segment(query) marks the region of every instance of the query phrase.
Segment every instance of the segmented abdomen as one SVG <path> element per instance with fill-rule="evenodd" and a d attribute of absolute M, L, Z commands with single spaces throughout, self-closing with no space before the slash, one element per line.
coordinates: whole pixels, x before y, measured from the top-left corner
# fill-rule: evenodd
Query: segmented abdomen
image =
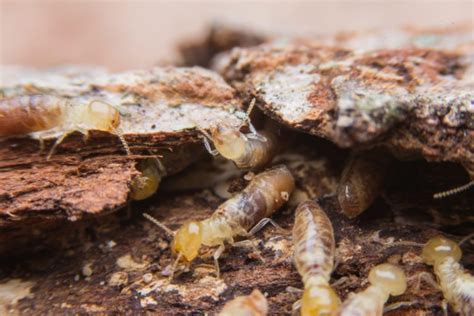
<path fill-rule="evenodd" d="M 311 277 L 320 276 L 327 280 L 330 280 L 330 275 L 333 269 L 335 250 L 335 242 L 332 224 L 327 216 L 320 206 L 316 202 L 310 201 L 304 201 L 298 206 L 295 212 L 295 223 L 293 228 L 294 258 L 295 265 L 305 284 Z"/>
<path fill-rule="evenodd" d="M 62 117 L 67 105 L 67 100 L 62 98 L 45 95 L 31 95 L 29 96 L 20 96 L 5 98 L 0 101 L 0 136 L 8 136 L 26 134 L 33 132 L 50 129 L 61 124 Z"/>
<path fill-rule="evenodd" d="M 474 315 L 474 276 L 464 272 L 463 267 L 451 257 L 447 257 L 439 264 L 435 268 L 436 275 L 438 276 L 441 288 L 447 301 L 452 304 L 456 312 L 460 313 L 462 315 Z"/>
<path fill-rule="evenodd" d="M 225 217 L 227 222 L 231 224 L 237 224 L 247 231 L 262 219 L 270 216 L 285 203 L 294 189 L 294 179 L 291 173 L 286 166 L 280 165 L 255 176 L 244 190 L 227 201 L 216 210 L 216 214 L 220 214 Z"/>
<path fill-rule="evenodd" d="M 265 141 L 258 139 L 248 138 L 246 144 L 246 148 L 245 153 L 240 157 L 234 161 L 238 168 L 246 169 L 257 168 L 264 166 L 270 162 L 276 154 L 277 148 L 277 142 L 273 134 L 265 131 L 262 131 L 258 133 L 267 140 Z"/>
<path fill-rule="evenodd" d="M 349 217 L 352 218 L 357 216 L 368 208 L 379 193 L 383 184 L 386 175 L 390 160 L 384 155 L 377 152 L 371 152 L 358 155 L 350 158 L 343 171 L 338 189 L 338 200 L 344 213 Z"/>

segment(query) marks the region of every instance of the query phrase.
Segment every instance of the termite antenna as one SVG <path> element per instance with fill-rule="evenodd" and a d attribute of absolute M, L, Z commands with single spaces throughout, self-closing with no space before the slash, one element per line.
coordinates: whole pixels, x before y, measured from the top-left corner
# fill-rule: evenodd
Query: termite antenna
<path fill-rule="evenodd" d="M 171 271 L 169 277 L 168 276 L 169 281 L 172 281 L 174 277 L 175 272 L 178 266 L 178 264 L 182 257 L 183 256 L 182 253 L 179 253 L 177 257 L 173 263 L 171 267 Z M 149 215 L 145 213 L 144 215 Z"/>
<path fill-rule="evenodd" d="M 166 226 L 153 217 L 147 213 L 143 213 L 143 216 L 150 221 L 159 227 L 166 232 L 169 236 L 173 237 L 175 234 L 175 232 L 170 229 Z"/>
<path fill-rule="evenodd" d="M 248 108 L 246 112 L 247 121 L 248 120 L 250 120 L 250 115 L 253 110 L 254 107 L 256 102 L 256 98 L 254 97 L 250 103 Z"/>
<path fill-rule="evenodd" d="M 255 106 L 256 100 L 256 98 L 253 98 L 246 112 L 246 118 L 245 120 L 251 133 L 245 136 L 249 137 L 248 138 L 260 140 L 264 142 L 268 141 L 267 140 L 266 137 L 258 133 L 256 129 L 251 122 L 250 117 L 250 115 L 253 110 Z"/>
<path fill-rule="evenodd" d="M 114 128 L 114 132 L 118 137 L 122 144 L 128 156 L 132 155 L 131 154 L 131 151 L 129 146 L 125 139 L 121 130 L 117 128 Z"/>
<path fill-rule="evenodd" d="M 439 199 L 459 193 L 467 190 L 473 186 L 474 186 L 474 179 L 466 184 L 443 192 L 435 193 L 433 196 L 434 199 Z"/>
<path fill-rule="evenodd" d="M 67 133 L 63 133 L 58 139 L 57 138 L 50 150 L 46 158 L 47 161 L 49 161 L 57 147 L 71 132 L 65 132 Z"/>

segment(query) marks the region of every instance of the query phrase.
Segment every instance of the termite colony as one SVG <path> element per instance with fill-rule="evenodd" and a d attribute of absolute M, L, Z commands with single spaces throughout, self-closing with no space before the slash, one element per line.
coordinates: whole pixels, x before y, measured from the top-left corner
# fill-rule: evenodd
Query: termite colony
<path fill-rule="evenodd" d="M 364 241 L 384 244 L 382 248 L 364 248 L 362 242 L 352 245 L 359 236 L 349 236 L 341 227 L 341 222 L 356 229 L 348 231 L 355 234 L 359 222 L 371 220 L 367 215 L 380 198 L 384 201 L 385 186 L 389 184 L 390 173 L 399 162 L 386 147 L 379 146 L 358 148 L 355 144 L 350 152 L 337 149 L 344 161 L 337 176 L 337 185 L 330 194 L 322 194 L 317 190 L 310 192 L 301 184 L 307 175 L 298 174 L 299 170 L 278 153 L 285 150 L 278 129 L 269 124 L 263 124 L 265 128 L 255 128 L 250 117 L 258 99 L 260 109 L 262 100 L 258 92 L 250 92 L 251 101 L 246 113 L 240 111 L 239 126 L 225 123 L 200 126 L 200 122 L 190 121 L 186 128 L 202 151 L 232 162 L 232 169 L 248 173 L 236 176 L 238 184 L 231 197 L 225 200 L 221 197 L 212 213 L 198 218 L 191 214 L 173 230 L 146 212 L 142 215 L 164 231 L 170 241 L 161 249 L 158 278 L 163 281 L 160 285 L 177 285 L 184 280 L 195 279 L 205 262 L 212 263 L 211 270 L 205 269 L 206 278 L 221 281 L 228 276 L 225 266 L 227 255 L 237 253 L 236 247 L 251 246 L 253 252 L 247 254 L 249 259 L 259 258 L 263 261 L 251 264 L 268 267 L 256 235 L 268 222 L 280 230 L 276 235 L 290 244 L 291 269 L 297 280 L 296 288 L 288 287 L 281 295 L 291 296 L 292 313 L 305 316 L 318 315 L 378 315 L 418 303 L 404 300 L 415 291 L 412 281 L 424 281 L 419 273 L 413 272 L 413 264 L 431 278 L 429 284 L 450 305 L 435 308 L 454 311 L 462 315 L 474 315 L 474 277 L 463 268 L 461 244 L 442 236 L 424 235 L 416 242 L 381 238 L 377 233 L 373 239 Z M 0 137 L 8 137 L 50 130 L 58 135 L 44 160 L 49 160 L 68 135 L 78 131 L 87 137 L 92 129 L 118 136 L 127 155 L 121 156 L 134 161 L 134 176 L 128 183 L 127 202 L 147 200 L 166 184 L 167 168 L 158 155 L 135 158 L 123 136 L 121 114 L 114 105 L 98 99 L 76 99 L 44 94 L 34 94 L 26 96 L 5 97 L 0 100 Z M 222 308 L 219 315 L 267 315 L 271 309 L 271 290 L 263 287 L 228 300 Z M 474 184 L 473 173 L 470 173 L 471 182 L 439 193 L 430 191 L 430 201 L 442 199 L 457 194 L 465 194 Z M 361 270 L 354 273 L 347 268 L 355 265 L 347 252 L 356 253 L 367 249 L 373 251 L 363 263 L 356 265 Z M 276 213 L 291 214 L 290 231 L 282 228 L 270 218 Z M 416 252 L 398 254 L 398 247 L 415 247 Z M 340 288 L 346 278 L 352 283 L 348 290 Z M 383 250 L 395 248 L 389 257 Z M 303 75 L 311 76 L 314 69 Z M 353 282 L 347 274 L 358 280 Z M 265 116 L 266 122 L 274 122 Z M 378 225 L 377 219 L 370 222 Z"/>
<path fill-rule="evenodd" d="M 202 130 L 205 147 L 213 156 L 218 154 L 232 161 L 239 168 L 256 172 L 242 191 L 236 194 L 218 207 L 211 216 L 203 220 L 186 222 L 175 232 L 144 212 L 145 217 L 160 227 L 172 238 L 171 251 L 174 258 L 168 272 L 170 282 L 181 272 L 192 268 L 193 261 L 211 249 L 216 278 L 220 278 L 219 260 L 227 245 L 231 247 L 239 243 L 236 239 L 249 239 L 269 222 L 275 225 L 270 217 L 290 199 L 295 187 L 295 178 L 285 165 L 270 166 L 277 152 L 277 142 L 274 131 L 267 130 L 257 131 L 250 122 L 247 114 L 247 122 L 250 127 L 250 133 L 246 134 L 237 129 L 222 125 L 212 128 L 209 133 Z M 385 304 L 391 296 L 403 295 L 407 288 L 407 278 L 401 266 L 381 262 L 370 269 L 367 278 L 369 285 L 365 290 L 350 294 L 343 303 L 331 283 L 331 276 L 337 259 L 335 234 L 331 221 L 320 204 L 314 200 L 305 200 L 296 206 L 292 237 L 294 265 L 301 277 L 303 288 L 301 298 L 293 304 L 293 312 L 306 316 L 315 315 L 383 315 Z M 130 151 L 120 132 L 120 116 L 117 110 L 108 104 L 98 101 L 92 101 L 87 104 L 73 105 L 69 100 L 43 95 L 27 96 L 0 100 L 0 136 L 9 136 L 56 128 L 62 133 L 49 152 L 48 159 L 54 150 L 69 133 L 79 131 L 86 135 L 93 129 L 109 132 L 120 136 L 128 155 Z M 380 193 L 393 158 L 378 149 L 350 155 L 343 169 L 336 195 L 342 212 L 349 218 L 355 218 L 368 209 Z M 443 237 L 437 237 L 428 241 L 420 254 L 427 265 L 432 265 L 441 290 L 446 300 L 454 310 L 462 315 L 471 315 L 474 311 L 474 277 L 465 272 L 460 264 L 461 250 L 456 243 Z M 159 158 L 141 159 L 135 168 L 141 173 L 132 180 L 130 196 L 131 200 L 144 200 L 155 194 L 166 171 Z M 256 288 L 250 295 L 237 297 L 225 304 L 219 315 L 267 315 L 268 303 L 265 295 Z M 460 192 L 469 188 L 471 183 L 462 187 L 433 195 L 438 198 Z M 211 141 L 215 148 L 211 149 Z"/>

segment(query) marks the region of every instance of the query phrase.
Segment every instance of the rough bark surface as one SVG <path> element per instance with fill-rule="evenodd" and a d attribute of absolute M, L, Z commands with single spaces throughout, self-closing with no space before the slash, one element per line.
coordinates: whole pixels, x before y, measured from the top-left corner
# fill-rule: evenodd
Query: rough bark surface
<path fill-rule="evenodd" d="M 200 157 L 203 152 L 203 147 L 196 128 L 207 129 L 218 124 L 225 124 L 238 127 L 242 122 L 242 113 L 238 112 L 241 106 L 234 90 L 215 73 L 199 68 L 156 68 L 151 70 L 114 74 L 95 69 L 72 68 L 44 71 L 7 67 L 2 75 L 2 97 L 7 98 L 26 95 L 43 94 L 65 97 L 73 104 L 82 104 L 97 100 L 112 104 L 120 110 L 122 115 L 120 128 L 132 152 L 131 156 L 125 155 L 117 136 L 93 131 L 86 141 L 76 133 L 67 138 L 58 148 L 50 160 L 46 161 L 46 155 L 55 138 L 68 130 L 62 127 L 21 137 L 0 140 L 0 233 L 12 226 L 18 227 L 31 218 L 48 220 L 61 219 L 77 220 L 86 215 L 104 213 L 125 206 L 129 199 L 131 180 L 139 173 L 135 168 L 137 161 L 148 156 L 160 156 L 167 175 L 176 173 Z M 47 148 L 42 152 L 39 145 L 38 138 L 44 139 Z"/>
<path fill-rule="evenodd" d="M 326 138 L 341 146 L 361 148 L 381 144 L 390 148 L 401 157 L 422 156 L 428 160 L 453 161 L 472 166 L 474 159 L 473 137 L 474 133 L 474 98 L 473 91 L 474 51 L 464 52 L 427 49 L 383 49 L 366 52 L 359 52 L 341 48 L 332 48 L 309 44 L 289 44 L 284 46 L 268 44 L 254 48 L 236 49 L 231 53 L 227 64 L 222 70 L 224 75 L 237 89 L 257 98 L 259 107 L 267 114 L 287 126 Z"/>

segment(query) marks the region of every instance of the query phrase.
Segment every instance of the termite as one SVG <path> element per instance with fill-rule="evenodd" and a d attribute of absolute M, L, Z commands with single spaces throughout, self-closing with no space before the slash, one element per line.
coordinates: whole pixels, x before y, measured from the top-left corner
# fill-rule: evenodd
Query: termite
<path fill-rule="evenodd" d="M 233 161 L 238 168 L 245 169 L 253 169 L 262 167 L 269 163 L 275 155 L 277 150 L 277 141 L 273 133 L 265 130 L 257 132 L 249 120 L 248 123 L 251 133 L 245 134 L 238 129 L 224 125 L 219 125 L 211 129 L 210 134 L 202 130 L 204 143 L 208 152 L 215 156 L 219 154 L 225 158 Z M 254 98 L 247 113 L 247 118 L 249 117 L 249 113 L 256 103 Z M 214 144 L 215 150 L 212 149 L 209 140 Z"/>
<path fill-rule="evenodd" d="M 459 262 L 462 256 L 462 251 L 458 244 L 451 240 L 443 237 L 436 237 L 429 240 L 424 247 L 422 251 L 422 259 L 429 265 L 433 265 L 435 274 L 439 280 L 439 284 L 445 298 L 453 307 L 456 312 L 462 315 L 474 315 L 474 276 L 466 273 Z"/>
<path fill-rule="evenodd" d="M 0 137 L 6 137 L 59 128 L 63 133 L 55 142 L 47 157 L 49 159 L 58 145 L 70 134 L 77 131 L 87 136 L 90 130 L 98 130 L 116 134 L 120 139 L 127 153 L 131 154 L 128 146 L 118 129 L 120 122 L 120 112 L 112 106 L 102 101 L 97 100 L 93 100 L 86 104 L 78 104 L 68 99 L 49 95 L 30 95 L 5 98 L 0 100 Z"/>
<path fill-rule="evenodd" d="M 401 295 L 406 291 L 407 285 L 407 281 L 406 276 L 402 269 L 394 265 L 387 263 L 374 266 L 369 273 L 368 279 L 370 283 L 369 287 L 363 291 L 349 297 L 342 305 L 337 313 L 338 316 L 353 316 L 357 315 L 372 316 L 382 316 L 383 314 L 384 306 L 390 295 L 395 296 Z"/>
<path fill-rule="evenodd" d="M 372 151 L 359 154 L 354 154 L 350 157 L 343 170 L 337 193 L 339 203 L 344 214 L 349 218 L 353 218 L 359 215 L 368 208 L 379 194 L 383 185 L 391 159 L 392 158 L 378 151 Z"/>
<path fill-rule="evenodd" d="M 158 158 L 148 158 L 139 162 L 136 168 L 141 173 L 132 180 L 130 197 L 134 200 L 143 200 L 153 195 L 157 191 L 161 181 L 163 174 L 165 173 L 164 168 Z"/>
<path fill-rule="evenodd" d="M 294 179 L 290 171 L 283 165 L 279 165 L 261 173 L 255 176 L 243 191 L 237 194 L 219 206 L 210 218 L 204 220 L 187 222 L 173 234 L 172 249 L 173 254 L 177 257 L 172 269 L 172 273 L 177 265 L 182 260 L 187 266 L 198 256 L 201 246 L 217 247 L 213 255 L 217 276 L 219 277 L 219 268 L 218 259 L 225 249 L 225 243 L 233 244 L 235 236 L 249 236 L 269 222 L 269 217 L 287 201 L 295 186 Z M 148 219 L 151 218 L 145 214 Z"/>
<path fill-rule="evenodd" d="M 244 296 L 239 296 L 226 303 L 223 308 L 219 314 L 219 316 L 239 316 L 243 315 L 248 316 L 263 316 L 267 315 L 268 311 L 268 304 L 267 300 L 263 294 L 257 289 L 254 289 L 250 295 Z"/>
<path fill-rule="evenodd" d="M 303 297 L 301 301 L 301 315 L 305 316 L 314 315 L 334 315 L 340 303 L 338 296 L 329 284 L 330 276 L 334 267 L 335 247 L 335 242 L 332 224 L 327 216 L 320 206 L 316 202 L 310 201 L 305 201 L 300 203 L 295 212 L 295 223 L 293 229 L 294 255 L 294 262 L 297 269 L 303 280 L 304 286 Z"/>

